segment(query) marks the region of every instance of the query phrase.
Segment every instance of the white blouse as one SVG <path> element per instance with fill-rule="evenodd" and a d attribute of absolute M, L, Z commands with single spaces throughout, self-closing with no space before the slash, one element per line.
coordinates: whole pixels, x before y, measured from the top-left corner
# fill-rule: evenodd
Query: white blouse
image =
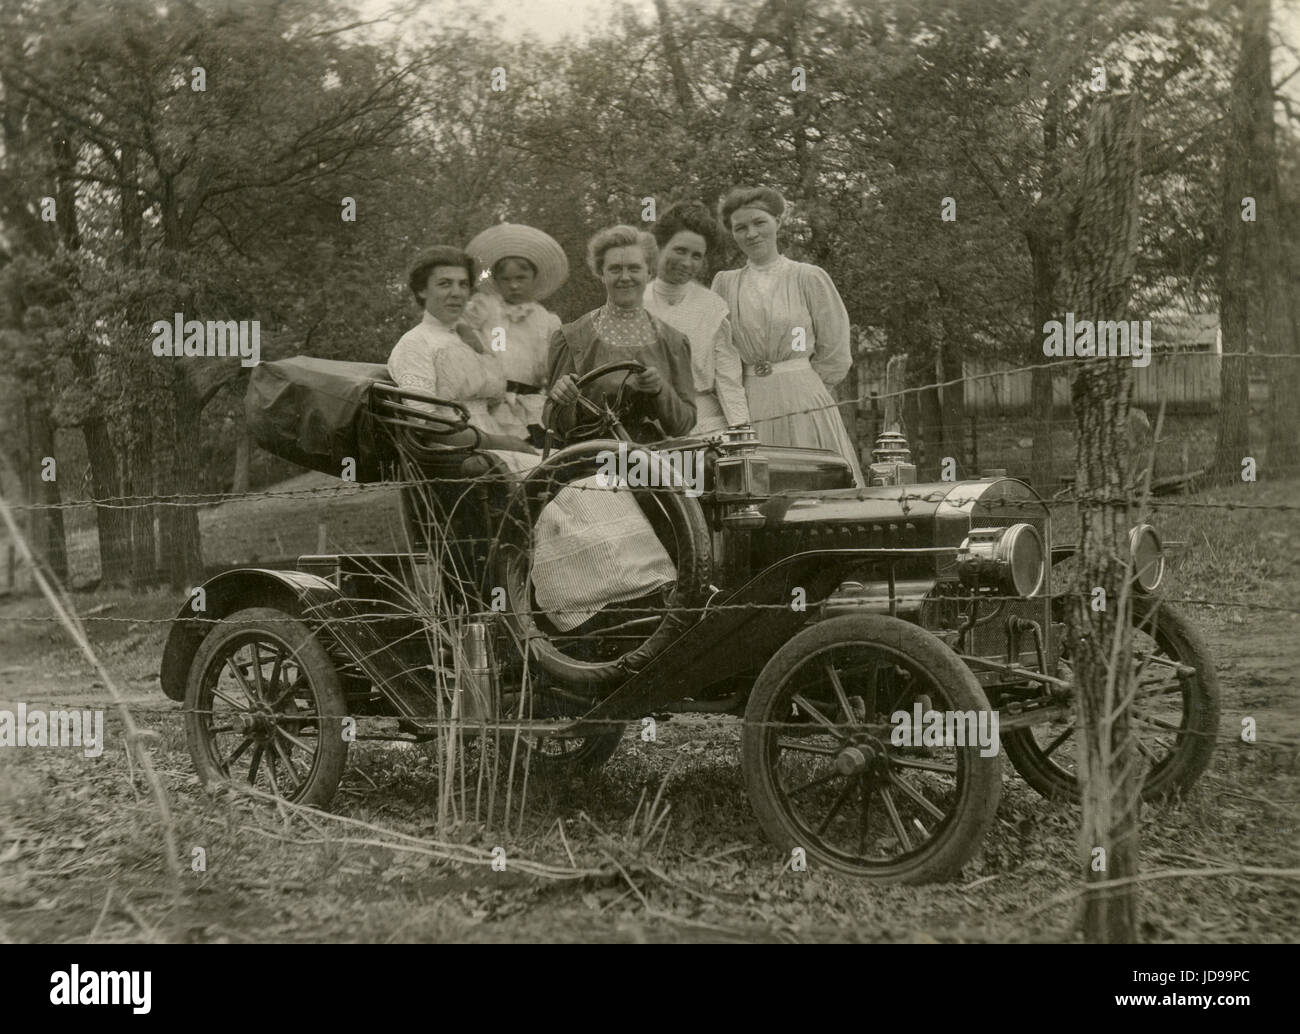
<path fill-rule="evenodd" d="M 420 324 L 404 334 L 393 349 L 387 364 L 389 373 L 398 385 L 422 391 L 462 404 L 470 411 L 472 424 L 484 432 L 496 434 L 508 433 L 508 429 L 497 421 L 491 411 L 505 398 L 506 378 L 500 358 L 489 351 L 479 352 L 462 338 L 461 334 L 472 335 L 473 331 L 463 323 L 448 327 L 426 311 Z M 435 411 L 431 404 L 419 403 L 419 408 Z"/>
<path fill-rule="evenodd" d="M 849 318 L 845 306 L 828 274 L 819 267 L 780 256 L 764 266 L 747 265 L 738 270 L 719 271 L 711 288 L 729 304 L 736 348 L 743 363 L 778 362 L 805 356 L 828 390 L 844 380 L 852 364 Z M 797 340 L 803 344 L 802 348 L 794 347 Z"/>
<path fill-rule="evenodd" d="M 509 306 L 499 295 L 482 289 L 473 295 L 466 309 L 465 320 L 476 329 L 490 350 L 498 328 L 502 333 L 504 348 L 498 352 L 506 379 L 539 388 L 546 387 L 548 352 L 551 335 L 562 326 L 560 318 L 536 301 Z"/>
<path fill-rule="evenodd" d="M 698 394 L 714 393 L 729 425 L 749 423 L 749 413 L 742 377 L 741 359 L 732 340 L 732 332 L 727 305 L 717 294 L 692 281 L 682 285 L 671 285 L 654 278 L 649 284 L 644 296 L 645 309 L 686 336 L 691 344 L 693 383 Z"/>

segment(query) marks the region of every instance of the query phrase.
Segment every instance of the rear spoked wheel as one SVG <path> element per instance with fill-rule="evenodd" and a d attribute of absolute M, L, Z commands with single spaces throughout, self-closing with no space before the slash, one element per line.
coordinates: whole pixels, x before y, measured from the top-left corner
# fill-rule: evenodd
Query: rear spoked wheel
<path fill-rule="evenodd" d="M 1131 711 L 1138 752 L 1147 767 L 1141 798 L 1151 800 L 1186 793 L 1208 766 L 1214 747 L 1219 718 L 1219 687 L 1209 650 L 1196 627 L 1177 609 L 1146 597 L 1134 597 L 1131 614 L 1134 627 L 1133 657 L 1137 688 Z M 1019 773 L 1044 797 L 1078 802 L 1076 716 L 1066 719 L 1015 731 L 1005 736 L 1006 753 Z"/>
<path fill-rule="evenodd" d="M 578 736 L 565 736 L 528 732 L 521 734 L 521 741 L 529 752 L 529 766 L 543 774 L 560 776 L 598 771 L 616 753 L 623 737 L 625 723 L 610 724 L 607 731 Z M 578 718 L 597 703 L 594 697 L 588 702 L 572 700 L 539 687 L 534 689 L 532 699 L 532 718 L 550 721 Z M 548 677 L 542 673 L 538 681 L 545 682 Z"/>
<path fill-rule="evenodd" d="M 787 853 L 802 846 L 810 866 L 816 863 L 881 883 L 924 883 L 952 878 L 975 853 L 993 819 L 1000 793 L 1000 760 L 995 753 L 984 757 L 975 733 L 960 746 L 895 743 L 890 715 L 896 712 L 970 712 L 977 730 L 981 711 L 986 731 L 992 728 L 988 701 L 974 676 L 944 644 L 924 630 L 897 619 L 875 615 L 850 615 L 822 621 L 799 633 L 775 654 L 758 678 L 748 704 L 742 738 L 742 763 L 751 801 L 764 831 Z"/>
<path fill-rule="evenodd" d="M 346 764 L 347 748 L 342 732 L 347 711 L 339 677 L 326 651 L 304 624 L 280 610 L 252 607 L 229 616 L 203 641 L 191 665 L 185 700 L 185 725 L 188 746 L 202 784 L 236 781 L 297 803 L 324 808 L 332 798 Z"/>

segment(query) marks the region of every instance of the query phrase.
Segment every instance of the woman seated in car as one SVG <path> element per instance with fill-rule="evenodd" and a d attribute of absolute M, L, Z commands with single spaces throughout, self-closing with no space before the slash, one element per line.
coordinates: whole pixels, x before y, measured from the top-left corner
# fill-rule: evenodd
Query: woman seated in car
<path fill-rule="evenodd" d="M 475 283 L 475 264 L 467 253 L 446 245 L 433 247 L 416 258 L 409 271 L 408 285 L 423 311 L 421 322 L 401 337 L 389 356 L 388 370 L 396 384 L 460 403 L 469 413 L 469 423 L 480 433 L 479 441 L 487 449 L 532 453 L 530 445 L 510 435 L 516 423 L 504 405 L 507 381 L 501 359 L 489 349 L 463 317 Z M 448 445 L 474 444 L 474 431 L 464 431 L 443 438 Z M 431 403 L 412 403 L 433 415 L 456 418 L 452 410 L 442 412 Z"/>
<path fill-rule="evenodd" d="M 643 444 L 688 434 L 697 422 L 690 345 L 685 336 L 649 313 L 643 305 L 643 296 L 658 254 L 653 235 L 622 224 L 600 230 L 588 242 L 587 261 L 592 273 L 604 282 L 607 303 L 555 331 L 550 343 L 549 374 L 553 428 L 565 435 L 587 419 L 575 406 L 580 393 L 575 381 L 598 366 L 622 360 L 637 360 L 647 368 L 639 373 L 616 372 L 602 377 L 583 389 L 589 399 L 612 401 L 624 383 L 623 425 L 634 440 Z"/>

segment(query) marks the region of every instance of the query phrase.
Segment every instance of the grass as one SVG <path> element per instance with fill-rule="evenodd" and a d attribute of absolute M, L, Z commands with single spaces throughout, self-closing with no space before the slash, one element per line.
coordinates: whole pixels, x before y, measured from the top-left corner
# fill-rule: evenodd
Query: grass
<path fill-rule="evenodd" d="M 654 743 L 629 731 L 617 756 L 596 776 L 531 781 L 524 820 L 507 831 L 465 821 L 449 831 L 434 827 L 440 789 L 432 748 L 358 742 L 330 814 L 303 814 L 225 793 L 210 796 L 196 785 L 177 706 L 160 695 L 155 677 L 167 624 L 181 600 L 163 593 L 137 597 L 103 591 L 77 597 L 106 664 L 128 695 L 138 723 L 157 733 L 152 756 L 174 805 L 183 860 L 202 847 L 206 867 L 186 873 L 183 904 L 176 908 L 162 870 L 160 829 L 142 784 L 132 776 L 115 715 L 107 715 L 108 748 L 97 761 L 59 750 L 0 750 L 0 939 L 66 941 L 522 941 L 543 940 L 1053 941 L 1074 938 L 1077 815 L 1071 807 L 1044 802 L 1006 766 L 1002 801 L 993 829 L 958 881 L 939 887 L 878 887 L 816 869 L 794 874 L 758 830 L 739 771 L 739 724 L 722 716 L 660 718 Z M 1169 572 L 1172 595 L 1224 602 L 1189 607 L 1216 652 L 1224 696 L 1221 739 L 1211 769 L 1182 804 L 1143 808 L 1143 871 L 1254 866 L 1293 872 L 1300 866 L 1300 710 L 1294 674 L 1300 662 L 1300 615 L 1251 609 L 1248 603 L 1295 607 L 1297 526 L 1292 512 L 1173 508 L 1158 511 L 1164 536 L 1190 543 Z M 1300 924 L 1300 883 L 1295 878 L 1237 873 L 1149 881 L 1141 891 L 1142 936 L 1149 941 L 1295 941 Z M 48 621 L 39 600 L 0 600 L 0 708 L 19 700 L 105 706 L 90 670 Z M 1246 485 L 1195 497 L 1195 501 L 1300 504 L 1300 481 Z M 1243 716 L 1256 718 L 1258 741 L 1245 744 L 1238 734 Z M 519 871 L 528 859 L 560 874 L 536 877 Z M 506 871 L 491 869 L 493 847 L 505 850 Z"/>

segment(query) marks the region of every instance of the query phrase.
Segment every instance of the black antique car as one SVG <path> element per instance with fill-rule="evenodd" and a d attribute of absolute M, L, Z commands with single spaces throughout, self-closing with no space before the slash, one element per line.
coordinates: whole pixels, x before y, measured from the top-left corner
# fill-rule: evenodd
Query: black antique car
<path fill-rule="evenodd" d="M 407 550 L 383 554 L 303 556 L 294 570 L 240 569 L 214 577 L 180 610 L 165 648 L 160 681 L 167 696 L 184 703 L 188 744 L 202 781 L 241 780 L 298 802 L 325 807 L 335 791 L 358 723 L 380 718 L 395 737 L 425 739 L 456 722 L 469 730 L 521 729 L 533 763 L 550 769 L 600 765 L 614 753 L 627 724 L 676 711 L 742 715 L 741 761 L 753 808 L 766 834 L 787 852 L 801 847 L 809 861 L 882 882 L 924 882 L 952 877 L 976 850 L 994 817 L 1002 784 L 1001 746 L 1019 774 L 1045 796 L 1075 798 L 1073 699 L 1062 599 L 1054 594 L 1053 567 L 1073 551 L 1055 542 L 1050 508 L 1026 483 L 1003 476 L 917 485 L 901 434 L 881 435 L 865 488 L 855 487 L 847 462 L 827 451 L 761 445 L 747 428 L 638 447 L 622 429 L 618 404 L 582 403 L 589 422 L 529 470 L 507 463 L 456 404 L 387 384 L 383 368 L 298 358 L 258 366 L 249 393 L 250 424 L 263 447 L 337 475 L 351 460 L 360 480 L 400 480 Z M 660 476 L 628 490 L 676 570 L 672 582 L 600 610 L 572 628 L 539 605 L 531 571 L 536 526 L 561 491 L 572 491 L 620 449 Z M 1142 524 L 1130 536 L 1138 697 L 1134 705 L 1148 798 L 1185 792 L 1208 765 L 1218 724 L 1218 691 L 1213 664 L 1196 629 L 1158 596 L 1166 565 L 1157 533 Z M 669 459 L 687 453 L 702 461 L 702 480 L 689 492 Z M 639 366 L 624 362 L 592 371 L 581 383 Z"/>

